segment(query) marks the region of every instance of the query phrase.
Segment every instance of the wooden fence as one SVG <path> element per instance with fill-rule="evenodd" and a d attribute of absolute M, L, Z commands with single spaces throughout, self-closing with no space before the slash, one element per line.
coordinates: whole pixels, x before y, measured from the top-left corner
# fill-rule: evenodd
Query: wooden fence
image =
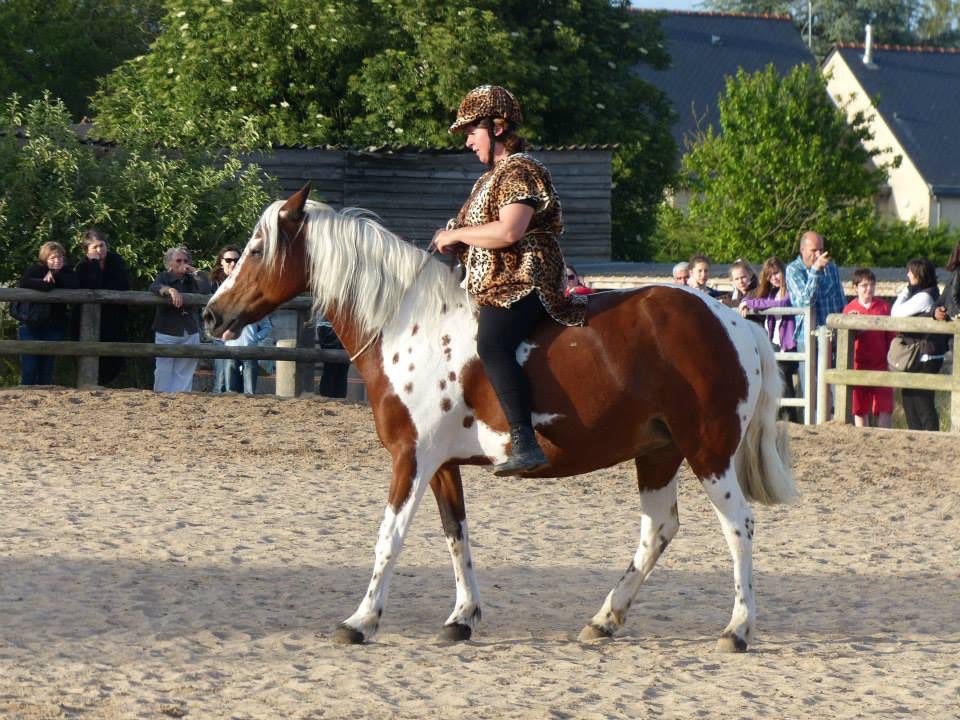
<path fill-rule="evenodd" d="M 835 393 L 834 419 L 848 420 L 853 386 L 873 386 L 931 390 L 949 392 L 951 397 L 951 431 L 960 433 L 960 364 L 956 357 L 957 339 L 960 334 L 960 322 L 947 322 L 924 318 L 832 314 L 827 317 L 826 328 L 837 331 L 836 368 L 823 370 L 818 376 L 818 394 L 827 397 L 827 386 L 841 386 L 845 391 Z M 871 330 L 913 333 L 931 333 L 953 335 L 954 356 L 950 375 L 921 373 L 856 370 L 852 369 L 854 344 L 850 332 Z M 825 412 L 818 417 L 818 422 L 823 422 L 827 417 Z"/>
<path fill-rule="evenodd" d="M 281 306 L 280 310 L 292 310 L 297 313 L 296 338 L 278 338 L 276 347 L 241 347 L 209 344 L 193 345 L 170 345 L 150 343 L 114 342 L 100 342 L 100 304 L 120 304 L 142 306 L 168 305 L 169 301 L 150 292 L 101 290 L 56 290 L 47 292 L 18 288 L 0 288 L 0 302 L 21 301 L 76 304 L 82 307 L 78 341 L 38 341 L 0 340 L 0 354 L 24 354 L 70 356 L 78 357 L 78 388 L 98 385 L 98 356 L 220 358 L 277 360 L 277 394 L 296 395 L 312 392 L 316 362 L 349 363 L 349 357 L 345 351 L 315 349 L 316 340 L 311 311 L 311 297 L 299 297 Z M 204 294 L 182 294 L 186 306 L 204 306 L 211 296 Z"/>

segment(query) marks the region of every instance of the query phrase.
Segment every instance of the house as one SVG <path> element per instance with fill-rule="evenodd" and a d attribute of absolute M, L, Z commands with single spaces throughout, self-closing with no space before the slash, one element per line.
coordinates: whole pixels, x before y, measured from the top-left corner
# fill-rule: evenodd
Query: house
<path fill-rule="evenodd" d="M 889 162 L 895 156 L 901 156 L 900 167 L 889 170 L 888 191 L 879 201 L 880 210 L 888 216 L 934 228 L 945 223 L 960 227 L 960 64 L 960 51 L 950 49 L 872 45 L 868 36 L 866 45 L 843 44 L 834 47 L 822 65 L 831 97 L 851 116 L 862 111 L 868 119 L 874 136 L 868 147 L 884 150 L 875 160 L 879 163 Z"/>
<path fill-rule="evenodd" d="M 647 66 L 640 66 L 636 69 L 639 76 L 668 94 L 678 118 L 672 131 L 680 152 L 684 154 L 699 132 L 710 126 L 719 132 L 718 96 L 725 91 L 727 77 L 735 76 L 740 67 L 748 73 L 762 70 L 772 63 L 782 76 L 798 64 L 813 64 L 814 59 L 789 15 L 771 15 L 705 12 L 662 12 L 661 27 L 672 59 L 668 70 L 656 70 Z"/>

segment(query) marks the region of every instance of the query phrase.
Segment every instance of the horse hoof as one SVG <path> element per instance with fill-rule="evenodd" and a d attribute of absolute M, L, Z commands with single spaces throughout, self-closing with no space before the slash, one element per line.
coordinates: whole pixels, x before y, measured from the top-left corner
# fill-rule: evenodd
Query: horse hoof
<path fill-rule="evenodd" d="M 363 633 L 345 625 L 341 625 L 337 630 L 333 637 L 334 643 L 339 644 L 352 645 L 363 644 L 365 640 Z"/>
<path fill-rule="evenodd" d="M 578 636 L 578 640 L 581 642 L 588 642 L 612 638 L 612 634 L 604 629 L 589 623 L 581 631 Z"/>
<path fill-rule="evenodd" d="M 440 640 L 448 642 L 458 642 L 470 640 L 472 634 L 472 630 L 468 625 L 457 623 L 453 623 L 442 628 L 440 635 Z"/>
<path fill-rule="evenodd" d="M 729 632 L 721 636 L 717 643 L 717 651 L 725 653 L 742 652 L 747 652 L 747 645 L 746 641 L 735 634 L 735 633 Z"/>

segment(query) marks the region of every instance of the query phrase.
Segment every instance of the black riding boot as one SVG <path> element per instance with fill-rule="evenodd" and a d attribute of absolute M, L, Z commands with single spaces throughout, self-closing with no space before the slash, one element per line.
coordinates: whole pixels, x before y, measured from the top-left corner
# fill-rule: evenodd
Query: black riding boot
<path fill-rule="evenodd" d="M 513 476 L 537 471 L 545 467 L 548 463 L 547 459 L 536 439 L 534 431 L 530 422 L 513 426 L 510 430 L 512 447 L 510 455 L 505 462 L 494 466 L 493 473 L 498 476 Z"/>

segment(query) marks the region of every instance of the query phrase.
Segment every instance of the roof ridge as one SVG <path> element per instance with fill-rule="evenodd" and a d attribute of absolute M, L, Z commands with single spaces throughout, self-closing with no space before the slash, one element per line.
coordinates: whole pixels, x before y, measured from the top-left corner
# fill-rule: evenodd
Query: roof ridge
<path fill-rule="evenodd" d="M 949 48 L 934 46 L 913 45 L 883 44 L 873 43 L 873 50 L 881 50 L 899 52 L 931 53 L 940 54 L 960 54 L 960 48 Z M 839 42 L 834 45 L 839 49 L 849 49 L 864 50 L 866 44 L 862 43 Z"/>
<path fill-rule="evenodd" d="M 793 21 L 793 17 L 789 14 L 761 13 L 717 11 L 675 10 L 670 10 L 647 8 L 635 8 L 631 7 L 628 11 L 642 13 L 660 13 L 666 15 L 679 15 L 741 18 L 783 20 Z"/>

